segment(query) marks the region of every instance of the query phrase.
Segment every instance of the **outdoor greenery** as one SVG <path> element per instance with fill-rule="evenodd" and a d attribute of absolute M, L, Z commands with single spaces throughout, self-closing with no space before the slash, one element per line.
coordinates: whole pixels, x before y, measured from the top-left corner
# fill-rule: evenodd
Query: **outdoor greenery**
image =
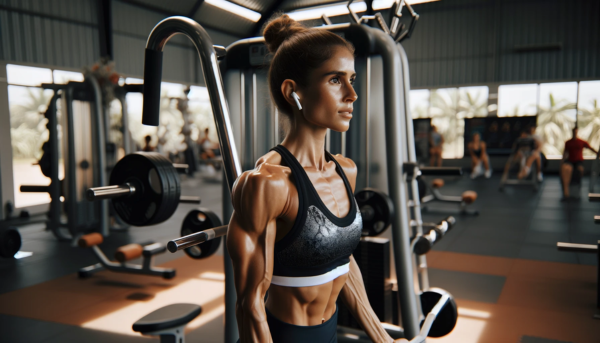
<path fill-rule="evenodd" d="M 44 92 L 42 88 L 26 87 L 18 87 L 26 90 L 27 96 L 22 102 L 14 103 L 10 103 L 11 142 L 12 141 L 13 158 L 32 158 L 39 159 L 42 153 L 41 148 L 42 144 L 48 140 L 48 131 L 46 127 L 47 119 L 43 116 L 51 97 L 52 92 Z"/>
<path fill-rule="evenodd" d="M 537 133 L 545 143 L 542 149 L 543 153 L 548 156 L 553 156 L 562 155 L 564 148 L 564 143 L 572 136 L 571 131 L 575 124 L 575 119 L 569 115 L 569 110 L 575 109 L 576 105 L 561 99 L 557 99 L 551 92 L 549 95 L 549 107 L 539 106 L 537 122 L 538 126 Z"/>

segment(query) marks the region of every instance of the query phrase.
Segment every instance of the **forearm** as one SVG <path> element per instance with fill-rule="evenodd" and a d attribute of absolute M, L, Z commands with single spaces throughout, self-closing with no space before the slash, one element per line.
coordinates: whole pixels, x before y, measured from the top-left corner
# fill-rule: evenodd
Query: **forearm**
<path fill-rule="evenodd" d="M 264 303 L 252 305 L 253 306 L 244 305 L 245 300 L 238 300 L 236 307 L 236 317 L 238 325 L 238 330 L 240 338 L 240 343 L 263 343 L 261 342 L 271 343 L 272 339 L 266 317 L 266 312 L 264 307 Z"/>
<path fill-rule="evenodd" d="M 393 342 L 393 340 L 381 325 L 380 321 L 370 305 L 367 296 L 360 271 L 353 258 L 351 260 L 349 276 L 341 293 L 341 298 L 353 316 L 373 342 Z"/>

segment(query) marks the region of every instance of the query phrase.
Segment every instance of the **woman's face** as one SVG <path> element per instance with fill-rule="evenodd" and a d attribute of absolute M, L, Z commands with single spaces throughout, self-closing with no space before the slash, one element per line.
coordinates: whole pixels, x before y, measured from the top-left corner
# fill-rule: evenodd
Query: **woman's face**
<path fill-rule="evenodd" d="M 320 68 L 313 70 L 308 77 L 308 86 L 301 89 L 297 92 L 300 98 L 300 102 L 303 108 L 302 113 L 307 121 L 316 126 L 327 128 L 339 132 L 343 132 L 348 130 L 353 110 L 353 103 L 357 100 L 357 95 L 353 88 L 353 85 L 356 74 L 354 68 L 354 56 L 346 48 L 338 47 L 331 58 L 322 64 Z"/>

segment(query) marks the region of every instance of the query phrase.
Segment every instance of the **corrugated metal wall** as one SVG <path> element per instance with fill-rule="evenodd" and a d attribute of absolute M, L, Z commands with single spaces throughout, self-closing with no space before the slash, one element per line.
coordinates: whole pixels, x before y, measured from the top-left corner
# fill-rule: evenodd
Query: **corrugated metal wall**
<path fill-rule="evenodd" d="M 444 0 L 414 7 L 421 16 L 412 38 L 403 43 L 409 57 L 412 87 L 417 88 L 478 84 L 587 79 L 600 77 L 600 1 L 594 0 Z M 560 44 L 562 50 L 518 52 L 514 49 L 526 46 L 546 46 Z"/>
<path fill-rule="evenodd" d="M 98 60 L 100 55 L 98 27 L 97 0 L 0 0 L 0 60 L 48 65 L 59 68 L 78 69 L 91 65 Z M 148 35 L 156 23 L 165 18 L 166 15 L 119 2 L 113 0 L 113 38 L 114 58 L 117 70 L 127 76 L 143 77 L 144 49 Z M 176 36 L 166 46 L 164 56 L 163 79 L 167 81 L 200 84 L 204 84 L 196 51 L 187 37 Z M 226 46 L 241 38 L 207 29 L 214 43 Z"/>
<path fill-rule="evenodd" d="M 92 64 L 99 57 L 99 47 L 97 26 L 96 3 L 92 0 L 0 0 L 0 59 L 10 61 L 51 65 L 59 67 L 76 68 Z"/>

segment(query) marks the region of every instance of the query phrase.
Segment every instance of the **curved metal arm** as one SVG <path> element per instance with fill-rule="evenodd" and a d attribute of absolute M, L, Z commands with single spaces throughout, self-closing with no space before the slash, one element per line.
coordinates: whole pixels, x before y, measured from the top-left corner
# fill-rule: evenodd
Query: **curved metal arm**
<path fill-rule="evenodd" d="M 143 124 L 157 126 L 159 122 L 160 100 L 162 69 L 162 53 L 165 45 L 171 37 L 177 34 L 184 34 L 194 43 L 202 63 L 203 74 L 208 92 L 218 134 L 226 178 L 230 192 L 236 179 L 241 173 L 241 169 L 231 127 L 228 107 L 218 63 L 218 55 L 207 32 L 196 22 L 189 18 L 176 16 L 164 19 L 154 27 L 147 41 L 144 70 L 144 77 Z"/>

